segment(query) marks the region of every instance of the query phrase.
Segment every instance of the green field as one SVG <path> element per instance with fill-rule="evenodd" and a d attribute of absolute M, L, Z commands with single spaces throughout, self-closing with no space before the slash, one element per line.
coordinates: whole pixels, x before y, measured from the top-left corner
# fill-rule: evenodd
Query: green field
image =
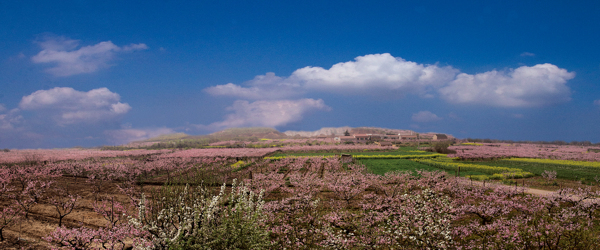
<path fill-rule="evenodd" d="M 530 172 L 539 177 L 545 170 L 552 171 L 556 171 L 558 177 L 556 178 L 579 181 L 583 180 L 589 183 L 596 183 L 595 178 L 600 176 L 600 168 L 587 167 L 583 166 L 558 164 L 529 162 L 522 162 L 502 160 L 474 162 L 470 161 L 458 161 L 461 163 L 497 167 L 502 167 L 520 169 L 526 172 Z M 417 170 L 436 171 L 444 171 L 453 175 L 457 172 L 450 170 L 445 170 L 406 159 L 361 159 L 356 161 L 365 165 L 372 173 L 382 175 L 390 171 L 413 171 Z M 419 151 L 414 147 L 401 147 L 397 150 L 393 151 L 375 151 L 369 152 L 365 151 L 359 152 L 317 153 L 279 153 L 272 156 L 327 156 L 344 154 L 357 155 L 429 155 L 435 153 Z M 489 176 L 489 173 L 474 171 L 467 171 L 461 170 L 460 175 L 464 177 L 468 177 L 472 175 L 485 175 Z"/>
<path fill-rule="evenodd" d="M 405 159 L 361 159 L 356 161 L 365 165 L 372 173 L 381 175 L 391 171 L 413 171 L 417 170 L 436 171 L 441 171 L 439 169 Z M 415 147 L 401 147 L 397 150 L 391 151 L 371 151 L 349 152 L 327 153 L 278 153 L 272 156 L 274 157 L 289 156 L 328 156 L 344 154 L 357 155 L 430 155 L 435 153 L 420 151 Z"/>
<path fill-rule="evenodd" d="M 356 161 L 365 165 L 372 173 L 381 175 L 391 171 L 413 171 L 417 170 L 434 171 L 444 171 L 454 176 L 455 172 L 451 170 L 445 170 L 406 159 L 361 159 Z M 274 157 L 289 156 L 328 156 L 344 154 L 355 155 L 400 155 L 398 156 L 407 155 L 431 155 L 436 153 L 420 151 L 415 147 L 400 147 L 399 149 L 392 151 L 374 151 L 346 152 L 330 153 L 326 152 L 308 153 L 278 153 L 274 155 Z M 460 176 L 467 177 L 471 175 L 484 175 L 486 173 L 474 171 L 460 171 Z"/>
<path fill-rule="evenodd" d="M 475 162 L 468 162 L 471 164 L 476 164 L 490 166 L 508 167 L 513 168 L 518 168 L 534 174 L 539 177 L 545 170 L 552 171 L 556 171 L 557 175 L 557 178 L 562 179 L 574 180 L 578 181 L 583 179 L 587 182 L 596 182 L 594 177 L 600 177 L 600 168 L 593 168 L 581 166 L 566 165 L 556 164 L 540 163 L 526 162 L 519 162 L 503 160 L 493 160 L 495 161 Z"/>
<path fill-rule="evenodd" d="M 413 171 L 417 170 L 436 171 L 441 171 L 439 169 L 422 164 L 410 160 L 402 159 L 362 159 L 357 161 L 357 162 L 365 165 L 371 172 L 375 174 L 382 175 L 387 172 L 394 171 Z"/>
<path fill-rule="evenodd" d="M 345 154 L 356 155 L 425 155 L 434 154 L 434 153 L 422 151 L 417 150 L 415 147 L 401 147 L 397 150 L 391 151 L 370 151 L 348 152 L 320 152 L 312 153 L 314 152 L 308 153 L 279 153 L 272 155 L 276 157 L 281 156 L 325 156 Z"/>

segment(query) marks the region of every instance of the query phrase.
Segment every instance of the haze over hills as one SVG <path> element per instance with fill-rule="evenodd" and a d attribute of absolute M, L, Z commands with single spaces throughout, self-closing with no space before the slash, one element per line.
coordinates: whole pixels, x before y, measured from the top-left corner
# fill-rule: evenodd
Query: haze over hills
<path fill-rule="evenodd" d="M 272 128 L 262 127 L 250 127 L 248 128 L 231 128 L 209 134 L 208 136 L 222 140 L 228 140 L 238 138 L 255 137 L 259 138 L 278 139 L 287 138 L 288 136 L 286 134 L 282 133 L 277 130 Z"/>
<path fill-rule="evenodd" d="M 278 139 L 291 138 L 289 136 L 276 130 L 277 129 L 262 127 L 251 127 L 247 128 L 231 128 L 205 135 L 189 135 L 181 133 L 162 135 L 144 140 L 131 142 L 123 146 L 133 147 L 148 146 L 157 143 L 171 143 L 185 141 L 190 142 L 207 144 L 213 142 L 232 140 L 246 141 L 247 140 L 256 140 L 261 138 Z"/>
<path fill-rule="evenodd" d="M 150 146 L 156 143 L 166 143 L 187 142 L 208 144 L 213 142 L 233 140 L 242 141 L 251 141 L 265 138 L 268 139 L 282 139 L 299 138 L 314 137 L 323 135 L 328 136 L 341 136 L 347 131 L 352 134 L 384 134 L 388 133 L 393 134 L 414 134 L 417 132 L 410 130 L 394 129 L 374 127 L 358 127 L 354 128 L 347 126 L 342 127 L 325 127 L 315 131 L 289 131 L 281 132 L 273 128 L 261 127 L 237 128 L 231 128 L 205 135 L 188 135 L 184 133 L 179 133 L 162 135 L 141 141 L 137 141 L 131 142 L 122 146 L 135 147 L 145 147 Z M 423 134 L 432 134 L 430 133 L 420 133 Z"/>

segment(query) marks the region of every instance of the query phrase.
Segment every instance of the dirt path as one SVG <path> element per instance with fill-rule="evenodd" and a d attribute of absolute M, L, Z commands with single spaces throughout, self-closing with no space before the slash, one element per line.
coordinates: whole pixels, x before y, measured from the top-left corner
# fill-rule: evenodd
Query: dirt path
<path fill-rule="evenodd" d="M 531 194 L 543 196 L 547 196 L 553 194 L 554 192 L 555 191 L 542 190 L 540 189 L 526 188 L 525 192 Z"/>

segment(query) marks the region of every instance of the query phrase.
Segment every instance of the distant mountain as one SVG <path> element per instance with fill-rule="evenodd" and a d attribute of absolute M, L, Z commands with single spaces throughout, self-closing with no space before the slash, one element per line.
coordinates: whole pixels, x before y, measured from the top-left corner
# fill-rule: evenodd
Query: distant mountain
<path fill-rule="evenodd" d="M 401 133 L 405 134 L 414 133 L 416 132 L 409 130 L 393 129 L 373 127 L 360 127 L 354 128 L 346 126 L 344 127 L 327 127 L 314 131 L 285 131 L 284 133 L 289 136 L 316 137 L 314 136 L 324 135 L 329 136 L 333 135 L 338 136 L 344 135 L 345 131 L 347 131 L 351 134 L 383 134 L 390 133 L 397 134 Z"/>
<path fill-rule="evenodd" d="M 162 135 L 144 140 L 143 142 L 158 142 L 176 140 L 183 139 L 191 136 L 184 133 L 176 133 L 174 134 L 170 134 Z"/>
<path fill-rule="evenodd" d="M 277 130 L 272 128 L 260 127 L 252 127 L 248 128 L 230 128 L 207 135 L 215 139 L 224 140 L 229 140 L 239 138 L 257 138 L 280 139 L 289 137 L 286 134 L 282 133 Z"/>
<path fill-rule="evenodd" d="M 205 135 L 189 135 L 182 133 L 163 135 L 142 141 L 132 142 L 123 146 L 136 147 L 148 147 L 156 143 L 169 144 L 204 145 L 214 142 L 231 140 L 242 141 L 253 141 L 264 138 L 275 139 L 313 137 L 322 135 L 331 136 L 341 136 L 347 131 L 351 134 L 415 134 L 416 132 L 409 130 L 393 129 L 373 127 L 360 127 L 354 128 L 347 126 L 342 127 L 325 127 L 315 131 L 286 131 L 282 133 L 275 129 L 263 127 L 237 128 L 231 128 Z M 427 133 L 420 133 L 424 135 Z"/>
<path fill-rule="evenodd" d="M 250 141 L 264 138 L 273 139 L 279 139 L 290 138 L 285 134 L 280 132 L 272 128 L 258 127 L 251 127 L 249 128 L 231 128 L 205 135 L 188 135 L 184 133 L 180 133 L 163 135 L 147 139 L 143 141 L 139 141 L 131 142 L 122 146 L 133 147 L 149 147 L 156 143 L 167 144 L 172 144 L 199 145 L 206 145 L 213 142 L 232 140 L 245 141 Z"/>

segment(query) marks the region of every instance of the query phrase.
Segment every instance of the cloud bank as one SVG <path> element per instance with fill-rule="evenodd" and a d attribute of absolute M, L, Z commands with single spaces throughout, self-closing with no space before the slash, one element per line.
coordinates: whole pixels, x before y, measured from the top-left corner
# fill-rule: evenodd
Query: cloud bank
<path fill-rule="evenodd" d="M 387 53 L 360 56 L 351 61 L 338 63 L 328 68 L 309 66 L 295 70 L 289 77 L 277 76 L 271 72 L 256 77 L 239 85 L 232 83 L 214 86 L 204 89 L 209 94 L 215 96 L 225 96 L 239 98 L 229 109 L 234 112 L 226 116 L 225 121 L 198 126 L 205 129 L 216 130 L 228 127 L 255 126 L 263 126 L 274 127 L 301 120 L 304 113 L 309 110 L 329 110 L 322 100 L 304 99 L 294 101 L 290 98 L 300 98 L 315 93 L 325 93 L 349 96 L 371 96 L 389 98 L 402 98 L 407 95 L 414 95 L 424 98 L 439 98 L 452 104 L 478 105 L 509 108 L 536 107 L 552 105 L 571 101 L 571 89 L 565 84 L 576 74 L 548 63 L 522 67 L 500 71 L 495 70 L 474 74 L 463 73 L 451 66 L 440 66 L 436 64 L 423 64 L 406 60 Z M 428 111 L 421 111 L 412 115 L 412 121 L 422 123 L 438 121 L 443 119 Z M 525 52 L 521 56 L 534 56 L 534 53 Z"/>
<path fill-rule="evenodd" d="M 281 99 L 299 95 L 309 92 L 325 92 L 338 94 L 359 95 L 367 94 L 378 96 L 384 93 L 388 94 L 392 92 L 399 95 L 412 94 L 424 95 L 429 91 L 436 88 L 453 79 L 459 71 L 449 66 L 441 67 L 434 65 L 426 65 L 408 61 L 398 57 L 393 57 L 389 53 L 368 55 L 356 57 L 354 61 L 339 63 L 334 65 L 329 69 L 318 67 L 305 67 L 294 71 L 290 77 L 285 78 L 276 76 L 273 72 L 257 76 L 252 80 L 245 83 L 248 87 L 244 87 L 230 83 L 207 88 L 205 91 L 212 95 L 221 96 L 229 96 L 255 100 L 264 99 Z"/>
<path fill-rule="evenodd" d="M 109 62 L 114 59 L 116 53 L 148 49 L 148 46 L 142 43 L 138 44 L 131 44 L 126 46 L 120 47 L 114 44 L 110 41 L 105 41 L 94 45 L 79 47 L 79 41 L 66 38 L 67 37 L 47 37 L 37 43 L 42 49 L 39 53 L 30 59 L 35 63 L 49 63 L 55 65 L 45 70 L 46 72 L 56 76 L 69 76 L 78 74 L 95 72 L 100 69 L 110 67 Z"/>
<path fill-rule="evenodd" d="M 220 122 L 216 122 L 209 125 L 196 125 L 196 128 L 204 130 L 219 130 L 232 127 L 244 127 L 248 126 L 271 127 L 281 126 L 302 120 L 303 116 L 311 111 L 322 110 L 327 111 L 331 109 L 320 99 L 301 99 L 297 100 L 265 100 L 250 102 L 243 100 L 235 101 L 232 106 L 226 108 L 233 113 L 226 115 L 225 120 Z"/>
<path fill-rule="evenodd" d="M 91 90 L 87 92 L 78 91 L 67 87 L 58 87 L 48 90 L 39 90 L 27 96 L 24 96 L 19 104 L 20 109 L 43 113 L 46 115 L 50 115 L 57 124 L 62 126 L 70 124 L 85 123 L 95 123 L 101 121 L 107 121 L 117 119 L 128 112 L 131 108 L 128 103 L 120 103 L 120 96 L 116 93 L 112 92 L 106 88 L 100 88 Z"/>
<path fill-rule="evenodd" d="M 19 114 L 19 110 L 18 109 L 8 110 L 3 106 L 5 105 L 0 104 L 0 132 L 7 132 L 5 133 L 11 132 L 19 127 L 23 122 L 23 116 Z"/>
<path fill-rule="evenodd" d="M 9 109 L 0 103 L 0 143 L 10 147 L 23 147 L 27 148 L 40 147 L 73 146 L 72 143 L 101 145 L 107 142 L 124 141 L 131 138 L 135 139 L 153 135 L 157 133 L 165 132 L 165 130 L 155 129 L 147 129 L 142 131 L 146 134 L 135 133 L 131 131 L 115 132 L 114 130 L 120 127 L 122 119 L 131 109 L 130 105 L 121 101 L 120 95 L 105 88 L 99 88 L 86 91 L 80 91 L 67 87 L 59 87 L 47 90 L 39 90 L 22 97 L 17 108 Z M 105 131 L 113 131 L 111 134 Z"/>
<path fill-rule="evenodd" d="M 388 53 L 383 54 L 375 54 L 356 57 L 354 61 L 340 63 L 333 65 L 330 69 L 326 69 L 319 67 L 307 67 L 296 70 L 289 79 L 300 82 L 306 89 L 338 93 L 362 94 L 366 93 L 377 94 L 383 90 L 394 91 L 400 93 L 422 94 L 431 87 L 434 88 L 443 84 L 454 78 L 457 70 L 451 67 L 440 67 L 436 65 L 426 65 L 408 61 L 398 57 L 393 57 Z"/>
<path fill-rule="evenodd" d="M 439 93 L 443 99 L 451 103 L 478 104 L 500 107 L 530 107 L 543 106 L 567 102 L 571 100 L 571 90 L 566 84 L 567 81 L 575 77 L 575 73 L 557 67 L 556 65 L 548 64 L 539 64 L 532 67 L 524 66 L 504 72 L 495 70 L 473 75 L 462 73 L 457 76 L 456 79 L 438 90 Z"/>
<path fill-rule="evenodd" d="M 232 83 L 206 88 L 205 91 L 210 94 L 216 96 L 231 96 L 249 100 L 282 99 L 288 98 L 300 95 L 304 93 L 299 84 L 291 82 L 289 80 L 276 76 L 273 72 L 269 72 L 263 75 L 256 76 L 253 80 L 244 83 L 250 87 L 243 87 Z"/>
<path fill-rule="evenodd" d="M 210 87 L 204 90 L 213 96 L 228 96 L 251 100 L 273 100 L 290 98 L 318 92 L 349 95 L 368 95 L 384 97 L 394 96 L 398 98 L 411 94 L 427 98 L 436 96 L 450 103 L 481 105 L 500 107 L 533 107 L 551 105 L 570 101 L 571 91 L 566 82 L 575 77 L 574 73 L 548 63 L 521 67 L 504 71 L 494 70 L 473 75 L 461 72 L 450 66 L 427 65 L 410 61 L 384 53 L 356 57 L 353 61 L 338 63 L 327 69 L 319 67 L 306 67 L 296 70 L 288 77 L 280 77 L 272 73 L 257 76 L 252 80 L 244 83 L 244 86 L 231 83 Z"/>

